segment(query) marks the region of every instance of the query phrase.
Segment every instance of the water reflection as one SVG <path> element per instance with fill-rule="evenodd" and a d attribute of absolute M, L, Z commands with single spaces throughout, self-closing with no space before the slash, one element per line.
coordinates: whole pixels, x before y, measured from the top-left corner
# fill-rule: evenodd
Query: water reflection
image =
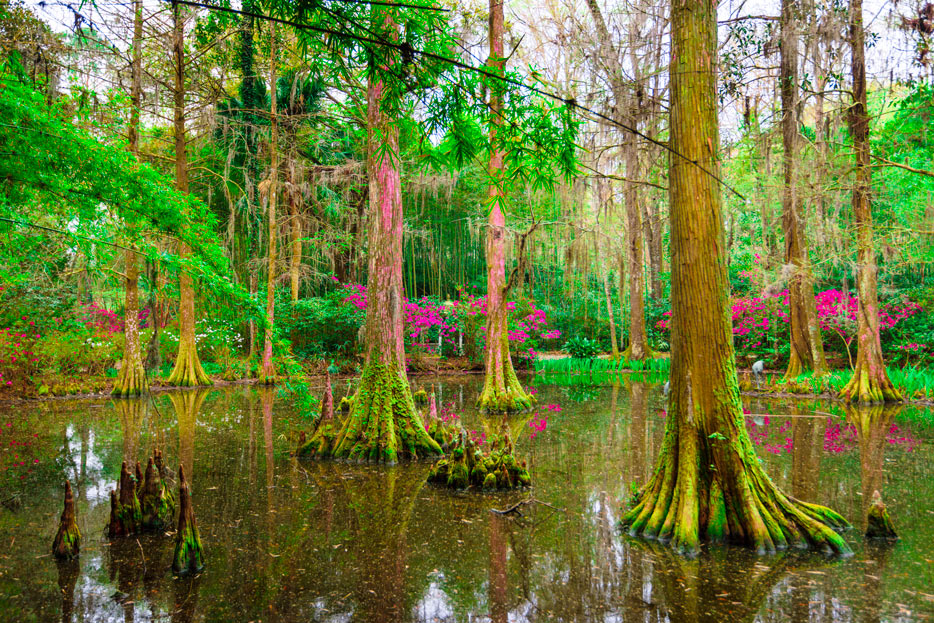
<path fill-rule="evenodd" d="M 749 428 L 771 478 L 796 497 L 833 506 L 860 526 L 873 489 L 882 491 L 904 540 L 892 549 L 863 546 L 860 529 L 846 536 L 858 553 L 845 562 L 795 555 L 760 558 L 738 549 L 711 549 L 692 561 L 673 556 L 667 549 L 622 537 L 616 525 L 630 492 L 649 478 L 666 421 L 660 390 L 623 377 L 605 386 L 538 387 L 539 412 L 551 405 L 547 428 L 532 437 L 531 415 L 485 418 L 472 410 L 478 381 L 442 380 L 436 389 L 471 431 L 502 432 L 504 425 L 533 472 L 534 496 L 548 505 L 522 506 L 522 517 L 491 514 L 528 497 L 528 492 L 468 495 L 426 485 L 427 464 L 388 468 L 298 460 L 289 456 L 289 438 L 306 423 L 268 388 L 180 392 L 156 397 L 154 402 L 70 403 L 67 409 L 25 411 L 22 428 L 37 431 L 39 448 L 57 458 L 24 492 L 24 509 L 0 514 L 8 551 L 0 550 L 0 620 L 73 621 L 615 621 L 796 621 L 814 623 L 861 620 L 930 621 L 934 523 L 928 500 L 932 494 L 932 430 L 906 423 L 899 412 L 855 412 L 828 417 L 828 405 L 763 401 L 750 406 Z M 179 581 L 170 575 L 172 536 L 147 535 L 105 543 L 99 539 L 108 514 L 106 495 L 123 460 L 136 464 L 155 447 L 167 449 L 169 465 L 185 464 L 196 478 L 194 503 L 208 562 L 204 574 Z M 56 568 L 46 555 L 60 506 L 60 484 L 64 475 L 80 476 L 79 523 L 87 542 L 78 565 Z"/>

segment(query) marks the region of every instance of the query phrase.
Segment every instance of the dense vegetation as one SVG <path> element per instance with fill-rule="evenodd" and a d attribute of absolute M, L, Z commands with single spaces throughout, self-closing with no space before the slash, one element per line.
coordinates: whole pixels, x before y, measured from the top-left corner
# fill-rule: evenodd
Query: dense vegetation
<path fill-rule="evenodd" d="M 65 6 L 74 25 L 66 32 L 23 5 L 5 0 L 0 5 L 0 363 L 0 396 L 13 397 L 105 391 L 121 396 L 146 395 L 151 385 L 194 386 L 251 378 L 307 399 L 303 377 L 333 369 L 361 377 L 346 420 L 310 439 L 318 456 L 386 461 L 442 455 L 442 445 L 427 433 L 406 378 L 410 371 L 477 368 L 486 372 L 478 406 L 489 412 L 526 411 L 533 403 L 514 370 L 671 370 L 670 419 L 657 471 L 624 519 L 634 533 L 667 538 L 691 552 L 702 538 L 735 540 L 767 551 L 794 541 L 844 552 L 836 512 L 785 497 L 751 461 L 752 443 L 740 425 L 739 389 L 754 389 L 736 374 L 736 362 L 761 360 L 778 373 L 766 387 L 796 393 L 833 392 L 848 402 L 877 403 L 932 397 L 934 381 L 923 369 L 934 357 L 934 286 L 928 278 L 934 233 L 929 22 L 889 10 L 885 36 L 915 46 L 885 77 L 866 74 L 888 60 L 864 26 L 862 2 L 782 1 L 772 16 L 724 16 L 715 3 L 637 1 L 605 8 L 591 1 L 518 12 L 524 27 L 506 21 L 502 2 L 487 7 L 351 2 L 332 5 L 253 0 L 238 6 L 176 0 L 155 9 L 144 4 Z M 554 350 L 571 356 L 556 365 Z"/>

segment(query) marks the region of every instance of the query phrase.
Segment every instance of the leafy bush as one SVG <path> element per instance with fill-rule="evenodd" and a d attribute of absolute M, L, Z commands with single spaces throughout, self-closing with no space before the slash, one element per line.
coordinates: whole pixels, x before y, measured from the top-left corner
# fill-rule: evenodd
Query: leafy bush
<path fill-rule="evenodd" d="M 578 359 L 593 359 L 600 351 L 598 342 L 582 336 L 576 336 L 567 340 L 562 349 L 573 358 Z"/>
<path fill-rule="evenodd" d="M 344 304 L 344 292 L 334 291 L 323 297 L 315 297 L 300 300 L 293 304 L 289 299 L 277 303 L 277 322 L 279 334 L 291 337 L 293 354 L 298 357 L 304 359 L 320 358 L 326 355 L 341 355 L 349 358 L 354 352 L 358 334 L 365 317 L 365 312 L 353 305 Z"/>

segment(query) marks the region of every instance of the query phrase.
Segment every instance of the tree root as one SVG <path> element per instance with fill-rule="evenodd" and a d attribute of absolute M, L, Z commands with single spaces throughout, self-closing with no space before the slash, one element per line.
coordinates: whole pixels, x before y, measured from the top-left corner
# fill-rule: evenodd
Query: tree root
<path fill-rule="evenodd" d="M 840 392 L 839 397 L 846 402 L 862 404 L 881 404 L 889 402 L 902 402 L 903 398 L 891 382 L 883 366 L 879 367 L 876 373 L 873 373 L 868 364 L 858 362 L 852 377 L 845 387 Z"/>
<path fill-rule="evenodd" d="M 497 449 L 500 440 L 493 439 L 488 455 L 483 453 L 465 431 L 461 429 L 447 459 L 442 459 L 434 465 L 428 477 L 429 482 L 457 489 L 507 490 L 531 486 L 531 480 L 525 463 L 516 460 L 513 445 L 508 436 L 504 436 L 501 448 Z"/>
<path fill-rule="evenodd" d="M 366 365 L 348 417 L 339 428 L 333 423 L 323 422 L 308 442 L 302 454 L 317 457 L 388 463 L 396 463 L 400 458 L 419 459 L 443 454 L 441 447 L 428 433 L 415 407 L 407 380 L 395 365 L 377 362 Z"/>
<path fill-rule="evenodd" d="M 59 559 L 71 559 L 79 555 L 81 535 L 77 525 L 75 503 L 70 482 L 66 480 L 63 511 L 61 515 L 59 527 L 53 542 L 52 550 L 55 557 Z"/>

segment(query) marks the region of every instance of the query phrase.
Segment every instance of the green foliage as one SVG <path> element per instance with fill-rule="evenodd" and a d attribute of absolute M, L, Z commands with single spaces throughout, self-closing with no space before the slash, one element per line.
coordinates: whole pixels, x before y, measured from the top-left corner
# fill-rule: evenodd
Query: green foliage
<path fill-rule="evenodd" d="M 365 313 L 352 305 L 343 304 L 343 291 L 336 290 L 325 296 L 302 299 L 293 304 L 290 300 L 282 300 L 277 303 L 278 319 L 278 330 L 280 334 L 291 336 L 293 353 L 301 359 L 309 359 L 337 357 L 350 358 L 355 352 L 358 333 L 363 324 Z"/>
<path fill-rule="evenodd" d="M 595 358 L 600 351 L 599 344 L 595 341 L 579 335 L 576 335 L 566 341 L 562 349 L 569 354 L 571 358 L 589 360 Z"/>

